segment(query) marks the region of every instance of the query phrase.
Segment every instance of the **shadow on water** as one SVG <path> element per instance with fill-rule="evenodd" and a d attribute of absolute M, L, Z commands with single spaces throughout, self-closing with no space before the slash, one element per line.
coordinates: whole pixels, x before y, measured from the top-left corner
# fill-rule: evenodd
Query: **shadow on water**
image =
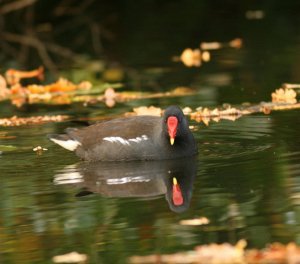
<path fill-rule="evenodd" d="M 160 196 L 165 195 L 167 201 L 170 209 L 177 213 L 185 212 L 189 207 L 192 196 L 193 185 L 196 173 L 196 167 L 197 163 L 196 158 L 192 157 L 186 159 L 155 161 L 142 161 L 120 162 L 98 162 L 92 163 L 84 162 L 72 165 L 66 166 L 63 170 L 54 175 L 54 184 L 59 185 L 72 185 L 81 189 L 75 196 L 80 197 L 95 193 L 105 197 L 130 197 L 143 198 L 143 200 L 152 199 Z"/>

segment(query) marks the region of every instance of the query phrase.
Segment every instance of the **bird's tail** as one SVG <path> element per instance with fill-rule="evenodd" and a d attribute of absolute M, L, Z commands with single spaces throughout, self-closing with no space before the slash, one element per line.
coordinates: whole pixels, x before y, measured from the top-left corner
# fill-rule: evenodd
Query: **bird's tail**
<path fill-rule="evenodd" d="M 57 144 L 66 149 L 72 151 L 76 150 L 78 146 L 82 145 L 81 144 L 80 142 L 69 137 L 69 135 L 65 134 L 49 134 L 47 137 L 52 141 Z"/>

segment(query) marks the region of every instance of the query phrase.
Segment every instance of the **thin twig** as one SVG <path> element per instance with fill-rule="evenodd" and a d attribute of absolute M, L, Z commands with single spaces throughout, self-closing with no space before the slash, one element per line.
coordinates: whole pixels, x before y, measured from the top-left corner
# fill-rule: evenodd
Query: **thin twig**
<path fill-rule="evenodd" d="M 34 4 L 37 0 L 17 0 L 15 1 L 7 4 L 1 7 L 0 8 L 0 14 L 4 15 L 5 14 L 21 9 L 22 9 L 26 7 Z"/>
<path fill-rule="evenodd" d="M 34 31 L 33 29 L 34 19 L 34 10 L 33 6 L 31 6 L 25 10 L 25 19 L 24 23 L 25 25 L 24 29 L 25 33 L 24 35 L 32 35 Z M 18 61 L 20 61 L 24 65 L 27 60 L 29 55 L 30 47 L 24 43 L 19 46 L 21 46 L 19 50 L 19 56 Z"/>
<path fill-rule="evenodd" d="M 95 0 L 89 0 L 81 1 L 81 3 L 78 2 L 78 1 L 66 0 L 68 1 L 63 1 L 61 5 L 60 5 L 54 10 L 54 14 L 57 16 L 72 15 L 77 15 L 81 13 L 91 5 L 94 1 Z"/>
<path fill-rule="evenodd" d="M 53 61 L 52 60 L 49 55 L 46 48 L 40 40 L 36 38 L 31 36 L 21 35 L 11 33 L 7 32 L 2 32 L 2 36 L 6 41 L 19 43 L 27 45 L 36 48 L 45 66 L 51 71 L 56 74 L 57 74 L 57 68 Z"/>
<path fill-rule="evenodd" d="M 73 51 L 69 49 L 54 43 L 47 43 L 45 44 L 47 48 L 47 49 L 53 53 L 57 54 L 63 57 L 68 58 L 74 59 L 78 54 L 74 53 Z"/>
<path fill-rule="evenodd" d="M 93 23 L 93 21 L 90 25 L 91 33 L 92 42 L 94 50 L 97 55 L 100 55 L 102 51 L 101 34 L 99 25 L 97 23 Z"/>

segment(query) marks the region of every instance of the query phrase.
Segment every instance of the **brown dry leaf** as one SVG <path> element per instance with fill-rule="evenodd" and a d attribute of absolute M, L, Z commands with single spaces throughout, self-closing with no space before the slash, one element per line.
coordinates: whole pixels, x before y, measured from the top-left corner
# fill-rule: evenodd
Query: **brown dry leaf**
<path fill-rule="evenodd" d="M 222 48 L 223 44 L 219 42 L 204 42 L 200 43 L 200 48 L 203 50 L 217 50 Z"/>
<path fill-rule="evenodd" d="M 288 103 L 293 104 L 297 103 L 297 98 L 296 100 L 297 93 L 292 89 L 287 88 L 283 89 L 284 88 L 280 88 L 276 90 L 275 89 L 275 93 L 274 91 L 271 96 L 272 96 L 272 102 L 275 103 Z"/>
<path fill-rule="evenodd" d="M 208 51 L 203 51 L 202 54 L 201 58 L 202 56 L 202 61 L 207 62 L 209 62 L 211 58 L 210 52 Z"/>
<path fill-rule="evenodd" d="M 12 95 L 25 96 L 27 95 L 27 90 L 19 83 L 12 85 L 10 89 L 10 92 Z"/>
<path fill-rule="evenodd" d="M 189 107 L 184 107 L 182 110 L 185 115 L 187 115 L 191 113 L 192 113 L 192 109 Z"/>
<path fill-rule="evenodd" d="M 33 147 L 33 151 L 37 153 L 37 155 L 42 155 L 44 151 L 45 151 L 49 150 L 46 148 L 40 147 L 42 146 L 38 146 L 34 148 Z"/>
<path fill-rule="evenodd" d="M 207 108 L 198 107 L 195 112 L 191 112 L 190 115 L 191 119 L 196 121 L 197 122 L 202 122 L 207 126 L 208 126 L 210 121 L 213 121 L 218 122 L 222 119 L 227 120 L 234 121 L 240 117 L 244 114 L 248 114 L 249 113 L 245 110 L 241 110 L 236 108 L 230 107 L 223 109 L 214 108 L 216 109 L 211 110 Z"/>
<path fill-rule="evenodd" d="M 161 116 L 162 114 L 162 110 L 163 109 L 152 106 L 148 107 L 144 106 L 140 106 L 142 107 L 133 108 L 134 113 L 139 116 L 140 115 L 146 115 L 157 116 Z"/>
<path fill-rule="evenodd" d="M 188 219 L 182 220 L 178 223 L 181 225 L 188 225 L 192 226 L 203 225 L 209 224 L 209 222 L 210 222 L 208 218 L 204 217 L 199 217 L 201 218 Z"/>
<path fill-rule="evenodd" d="M 62 255 L 54 256 L 52 259 L 53 262 L 56 263 L 84 263 L 88 260 L 88 256 L 85 254 L 81 254 L 77 252 L 72 252 Z"/>
<path fill-rule="evenodd" d="M 68 80 L 64 78 L 59 78 L 56 82 L 48 85 L 30 85 L 26 87 L 30 93 L 35 94 L 54 93 L 64 92 L 68 92 L 73 91 L 79 89 L 89 90 L 92 86 L 90 82 L 85 81 L 78 84 L 75 84 Z"/>
<path fill-rule="evenodd" d="M 211 263 L 215 264 L 230 263 L 235 264 L 233 263 L 240 264 L 245 263 L 244 258 L 244 248 L 245 248 L 247 244 L 245 240 L 240 240 L 235 246 L 231 245 L 227 243 L 219 244 L 215 244 L 200 246 L 196 247 L 196 251 L 198 256 L 198 258 L 201 262 L 199 263 L 204 263 L 208 264 Z"/>
<path fill-rule="evenodd" d="M 67 115 L 57 115 L 55 116 L 42 116 L 24 117 L 20 117 L 14 116 L 10 118 L 1 118 L 0 121 L 0 126 L 19 126 L 24 125 L 39 124 L 47 122 L 60 122 L 65 120 L 69 118 Z"/>
<path fill-rule="evenodd" d="M 231 245 L 227 243 L 221 244 L 214 244 L 198 246 L 194 251 L 177 253 L 173 254 L 158 255 L 140 256 L 132 256 L 129 260 L 130 263 L 138 264 L 145 263 L 176 263 L 180 264 L 187 263 L 212 264 L 245 264 L 244 253 L 244 249 L 247 244 L 245 240 L 241 240 L 235 245 Z"/>
<path fill-rule="evenodd" d="M 29 78 L 36 78 L 40 80 L 43 80 L 44 78 L 44 69 L 41 65 L 40 67 L 34 70 L 30 71 L 20 71 L 15 69 L 11 69 L 7 70 L 5 74 L 7 83 L 10 85 L 14 85 L 20 82 L 22 80 L 20 79 Z"/>
<path fill-rule="evenodd" d="M 232 41 L 222 43 L 220 42 L 204 42 L 200 43 L 200 46 L 201 50 L 217 50 L 222 48 L 231 47 L 229 48 L 234 48 L 238 49 L 242 47 L 243 42 L 241 38 L 238 38 L 234 39 L 230 40 Z"/>
<path fill-rule="evenodd" d="M 197 49 L 193 50 L 189 48 L 186 48 L 182 53 L 180 57 L 180 59 L 184 64 L 185 66 L 190 67 L 196 66 L 197 67 L 201 66 L 202 56 L 201 58 L 201 53 L 200 49 Z"/>
<path fill-rule="evenodd" d="M 282 88 L 285 88 L 298 89 L 300 88 L 300 84 L 292 83 L 283 83 L 282 86 Z"/>
<path fill-rule="evenodd" d="M 300 263 L 300 248 L 293 242 L 292 242 L 287 245 L 286 246 L 280 243 L 275 243 L 271 244 L 267 247 L 261 250 L 255 249 L 247 250 L 245 256 L 247 263 L 256 264 L 266 264 L 264 263 L 280 264 L 284 263 L 289 264 L 296 264 Z"/>
<path fill-rule="evenodd" d="M 60 105 L 65 104 L 71 104 L 72 100 L 72 96 L 68 94 L 63 93 L 57 94 L 45 93 L 43 94 L 29 94 L 28 97 L 28 102 L 29 104 L 40 103 L 44 103 Z"/>
<path fill-rule="evenodd" d="M 111 88 L 107 88 L 104 93 L 104 99 L 105 103 L 108 107 L 112 107 L 116 104 L 116 100 L 117 94 L 114 89 L 110 87 Z"/>
<path fill-rule="evenodd" d="M 33 84 L 26 87 L 22 87 L 20 83 L 13 85 L 10 90 L 12 103 L 18 107 L 20 107 L 27 102 L 30 104 L 39 103 L 64 104 L 70 104 L 74 98 L 73 92 L 79 90 L 90 90 L 92 86 L 91 82 L 85 81 L 78 84 L 75 84 L 64 78 L 60 78 L 54 83 L 47 85 L 39 85 Z"/>
<path fill-rule="evenodd" d="M 1 74 L 0 77 L 0 98 L 5 98 L 10 94 L 10 90 L 7 87 L 6 81 L 4 77 Z"/>

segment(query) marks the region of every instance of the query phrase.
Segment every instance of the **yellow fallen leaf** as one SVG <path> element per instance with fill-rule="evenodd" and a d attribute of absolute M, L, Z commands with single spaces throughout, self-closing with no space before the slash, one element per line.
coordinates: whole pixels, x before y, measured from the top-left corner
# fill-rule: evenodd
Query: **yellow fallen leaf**
<path fill-rule="evenodd" d="M 88 258 L 86 254 L 81 254 L 77 252 L 72 252 L 62 255 L 54 256 L 52 259 L 53 262 L 56 263 L 81 263 L 86 262 Z"/>
<path fill-rule="evenodd" d="M 162 110 L 163 109 L 152 106 L 149 107 L 143 106 L 135 108 L 132 110 L 138 115 L 144 115 L 161 116 L 162 114 Z"/>

